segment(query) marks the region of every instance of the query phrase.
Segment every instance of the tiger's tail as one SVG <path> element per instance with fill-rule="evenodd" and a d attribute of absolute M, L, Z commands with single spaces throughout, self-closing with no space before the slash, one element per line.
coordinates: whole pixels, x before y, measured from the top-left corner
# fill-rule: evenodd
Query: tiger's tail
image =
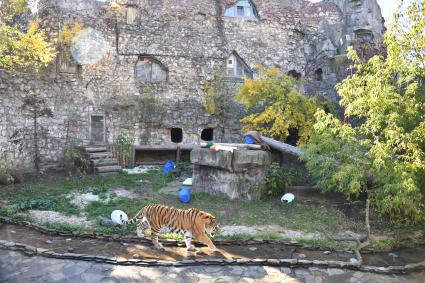
<path fill-rule="evenodd" d="M 137 221 L 143 218 L 145 213 L 144 212 L 144 208 L 143 210 L 139 211 L 134 217 L 126 221 L 121 219 L 121 220 L 123 224 L 124 225 L 128 225 L 136 223 Z"/>

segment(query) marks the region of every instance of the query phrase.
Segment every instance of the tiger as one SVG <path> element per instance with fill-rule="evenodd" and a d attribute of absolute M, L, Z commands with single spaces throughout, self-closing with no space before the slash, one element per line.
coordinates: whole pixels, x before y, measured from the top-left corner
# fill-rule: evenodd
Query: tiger
<path fill-rule="evenodd" d="M 184 209 L 180 209 L 163 205 L 153 204 L 154 205 L 149 205 L 140 210 L 133 218 L 127 221 L 120 216 L 123 225 L 137 223 L 137 237 L 143 237 L 145 231 L 150 230 L 153 244 L 156 249 L 164 250 L 164 249 L 158 238 L 160 232 L 165 228 L 166 232 L 181 234 L 183 235 L 187 251 L 198 251 L 191 242 L 193 238 L 207 245 L 211 250 L 216 250 L 216 247 L 206 233 L 210 234 L 211 237 L 220 232 L 220 227 L 214 216 L 208 212 L 202 211 L 196 208 Z"/>

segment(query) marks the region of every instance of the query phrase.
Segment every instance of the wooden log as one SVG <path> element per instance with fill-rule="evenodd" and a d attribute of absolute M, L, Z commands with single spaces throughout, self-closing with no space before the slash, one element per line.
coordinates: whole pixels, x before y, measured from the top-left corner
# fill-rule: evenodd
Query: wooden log
<path fill-rule="evenodd" d="M 300 156 L 302 152 L 300 148 L 281 142 L 277 141 L 267 137 L 261 136 L 261 140 L 272 148 L 279 151 L 283 153 L 292 155 L 296 157 L 298 157 Z"/>
<path fill-rule="evenodd" d="M 134 150 L 137 151 L 176 151 L 179 146 L 180 148 L 180 149 L 185 151 L 190 150 L 191 150 L 196 146 L 194 145 L 143 145 L 141 146 L 134 146 Z"/>
<path fill-rule="evenodd" d="M 216 145 L 221 145 L 225 146 L 234 147 L 250 149 L 255 150 L 259 150 L 263 149 L 261 145 L 251 144 L 246 144 L 228 143 L 213 143 Z M 202 148 L 203 147 L 207 146 L 207 143 L 205 142 L 203 142 L 200 144 Z"/>

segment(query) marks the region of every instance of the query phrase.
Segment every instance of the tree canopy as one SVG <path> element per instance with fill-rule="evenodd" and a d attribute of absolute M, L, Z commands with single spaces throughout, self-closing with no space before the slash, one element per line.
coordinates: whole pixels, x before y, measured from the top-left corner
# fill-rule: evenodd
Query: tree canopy
<path fill-rule="evenodd" d="M 306 147 L 303 159 L 307 161 L 307 166 L 318 180 L 319 186 L 325 190 L 336 190 L 344 193 L 348 196 L 366 192 L 372 204 L 379 213 L 390 216 L 393 221 L 418 222 L 425 219 L 424 195 L 425 191 L 425 63 L 425 2 L 418 1 L 411 3 L 405 13 L 396 15 L 396 21 L 385 34 L 385 42 L 387 49 L 387 57 L 376 56 L 365 62 L 359 59 L 355 51 L 351 49 L 348 54 L 353 63 L 354 75 L 348 77 L 336 87 L 341 98 L 340 105 L 345 108 L 345 113 L 351 123 L 344 123 L 331 114 L 319 111 L 315 114 L 317 121 L 314 125 L 314 131 L 310 140 Z"/>
<path fill-rule="evenodd" d="M 55 48 L 48 38 L 44 30 L 40 28 L 40 25 L 36 18 L 32 18 L 28 21 L 24 20 L 29 14 L 29 8 L 25 0 L 5 0 L 0 3 L 0 68 L 12 71 L 38 71 L 43 67 L 47 66 L 51 61 L 55 59 L 56 53 Z"/>
<path fill-rule="evenodd" d="M 288 75 L 284 74 L 277 68 L 268 69 L 260 68 L 261 73 L 258 79 L 246 79 L 244 84 L 240 89 L 239 93 L 236 98 L 245 105 L 246 108 L 253 113 L 243 118 L 241 121 L 244 125 L 244 131 L 257 130 L 263 134 L 283 141 L 287 139 L 292 131 L 296 131 L 299 137 L 298 144 L 303 144 L 308 140 L 309 136 L 312 131 L 315 120 L 314 115 L 317 109 L 321 107 L 318 97 L 306 97 L 299 89 L 300 81 Z"/>

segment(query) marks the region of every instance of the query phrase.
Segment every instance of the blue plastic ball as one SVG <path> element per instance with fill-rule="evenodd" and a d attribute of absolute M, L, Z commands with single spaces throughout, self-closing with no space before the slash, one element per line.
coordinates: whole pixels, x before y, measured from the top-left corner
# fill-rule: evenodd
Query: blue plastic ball
<path fill-rule="evenodd" d="M 190 201 L 191 196 L 190 195 L 190 189 L 186 187 L 182 187 L 179 191 L 179 196 L 178 194 L 180 202 L 185 203 L 189 203 Z"/>

